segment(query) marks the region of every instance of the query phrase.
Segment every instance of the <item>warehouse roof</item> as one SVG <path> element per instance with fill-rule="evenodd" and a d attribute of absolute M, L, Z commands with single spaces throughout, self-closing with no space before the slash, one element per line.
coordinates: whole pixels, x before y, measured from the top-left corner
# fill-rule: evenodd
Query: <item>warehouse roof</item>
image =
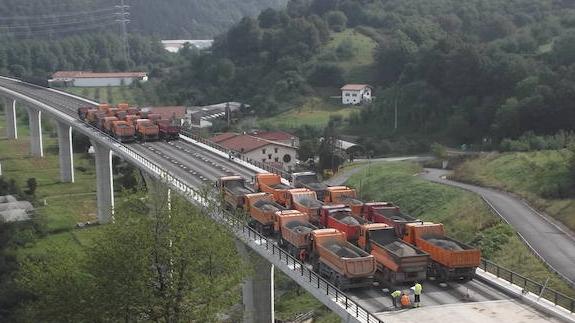
<path fill-rule="evenodd" d="M 72 78 L 125 78 L 146 77 L 148 74 L 144 72 L 121 72 L 103 73 L 80 71 L 57 71 L 52 76 L 53 79 Z"/>
<path fill-rule="evenodd" d="M 228 133 L 224 133 L 210 138 L 210 140 L 217 143 L 221 146 L 228 149 L 242 153 L 246 153 L 268 145 L 273 145 L 287 147 L 294 149 L 294 147 L 284 144 L 255 137 L 247 134 Z"/>

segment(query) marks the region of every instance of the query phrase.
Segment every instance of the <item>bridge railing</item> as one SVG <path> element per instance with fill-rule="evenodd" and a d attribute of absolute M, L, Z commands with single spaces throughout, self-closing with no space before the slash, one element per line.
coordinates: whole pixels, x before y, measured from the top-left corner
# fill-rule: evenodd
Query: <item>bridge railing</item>
<path fill-rule="evenodd" d="M 244 155 L 240 153 L 240 156 L 233 158 L 238 158 L 248 163 L 272 173 L 279 175 L 286 180 L 290 180 L 291 177 L 289 172 L 277 168 L 270 165 L 266 163 L 248 158 Z M 181 133 L 186 136 L 213 148 L 221 151 L 227 154 L 230 150 L 214 142 L 200 136 L 188 130 L 184 130 L 182 129 Z"/>
<path fill-rule="evenodd" d="M 524 292 L 531 292 L 550 301 L 556 305 L 565 308 L 571 312 L 575 312 L 575 299 L 553 289 L 549 288 L 545 285 L 537 282 L 522 275 L 505 268 L 485 259 L 482 259 L 480 268 L 495 275 L 499 278 L 505 279 L 511 283 L 522 287 Z"/>

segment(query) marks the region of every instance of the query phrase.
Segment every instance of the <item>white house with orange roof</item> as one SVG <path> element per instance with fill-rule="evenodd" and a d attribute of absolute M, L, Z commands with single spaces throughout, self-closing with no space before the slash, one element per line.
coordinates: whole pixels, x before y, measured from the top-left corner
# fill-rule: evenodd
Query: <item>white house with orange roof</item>
<path fill-rule="evenodd" d="M 347 84 L 341 88 L 342 94 L 342 104 L 347 105 L 353 104 L 355 105 L 372 102 L 372 93 L 373 91 L 371 86 L 366 84 Z"/>
<path fill-rule="evenodd" d="M 98 87 L 130 85 L 134 82 L 144 82 L 148 80 L 147 72 L 124 72 L 102 73 L 79 71 L 58 71 L 53 74 L 51 79 L 47 80 L 50 86 L 79 87 Z"/>

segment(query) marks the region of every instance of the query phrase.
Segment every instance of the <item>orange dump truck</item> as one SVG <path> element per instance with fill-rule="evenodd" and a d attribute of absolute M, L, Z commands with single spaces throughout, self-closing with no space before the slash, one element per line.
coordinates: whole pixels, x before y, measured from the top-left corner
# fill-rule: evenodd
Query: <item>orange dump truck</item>
<path fill-rule="evenodd" d="M 274 233 L 274 219 L 276 212 L 286 209 L 284 207 L 278 204 L 273 200 L 272 196 L 266 193 L 254 193 L 252 194 L 246 194 L 244 208 L 251 218 L 249 225 L 255 228 L 259 233 L 270 236 Z"/>
<path fill-rule="evenodd" d="M 309 217 L 309 220 L 312 224 L 319 225 L 320 221 L 320 211 L 323 204 L 321 201 L 317 200 L 317 196 L 315 191 L 311 191 L 307 189 L 293 189 L 287 191 L 288 196 L 286 206 L 289 209 L 295 209 L 305 214 Z"/>
<path fill-rule="evenodd" d="M 136 135 L 140 140 L 147 141 L 151 141 L 159 139 L 159 127 L 151 122 L 150 120 L 146 119 L 137 119 L 136 122 Z"/>
<path fill-rule="evenodd" d="M 246 200 L 246 195 L 254 192 L 251 188 L 246 185 L 245 179 L 240 176 L 226 176 L 218 179 L 216 183 L 222 197 L 224 205 L 228 208 L 231 209 L 243 208 L 245 204 Z"/>
<path fill-rule="evenodd" d="M 135 139 L 135 127 L 127 122 L 125 121 L 115 121 L 113 122 L 112 123 L 112 135 L 121 142 L 133 142 Z"/>
<path fill-rule="evenodd" d="M 327 188 L 324 194 L 324 203 L 344 204 L 350 207 L 354 215 L 360 216 L 362 212 L 364 202 L 358 199 L 357 198 L 357 193 L 355 189 L 344 186 L 333 186 Z"/>
<path fill-rule="evenodd" d="M 325 205 L 321 207 L 320 214 L 320 226 L 327 228 L 333 228 L 345 233 L 347 240 L 354 242 L 359 238 L 360 230 L 361 225 L 368 223 L 365 219 L 353 215 L 350 208 L 342 204 L 337 204 L 335 205 Z"/>
<path fill-rule="evenodd" d="M 113 122 L 118 121 L 118 118 L 114 116 L 108 116 L 103 118 L 103 130 L 108 133 L 111 134 L 112 132 L 112 126 Z"/>
<path fill-rule="evenodd" d="M 255 175 L 255 186 L 256 190 L 270 194 L 271 194 L 276 202 L 283 205 L 286 205 L 287 199 L 286 191 L 293 188 L 288 185 L 283 184 L 280 176 L 272 173 L 261 173 Z"/>
<path fill-rule="evenodd" d="M 159 134 L 161 139 L 170 140 L 174 140 L 179 138 L 179 135 L 181 130 L 181 126 L 176 123 L 172 122 L 168 120 L 157 120 L 156 123 L 158 125 L 159 129 Z"/>
<path fill-rule="evenodd" d="M 347 289 L 372 286 L 376 267 L 375 257 L 357 247 L 346 240 L 345 234 L 335 229 L 321 229 L 313 231 L 311 235 L 312 241 L 312 251 L 310 256 L 310 260 L 316 272 L 330 280 L 334 285 L 343 290 Z"/>
<path fill-rule="evenodd" d="M 358 242 L 358 246 L 375 257 L 377 263 L 378 271 L 376 277 L 381 281 L 393 284 L 405 282 L 412 282 L 425 280 L 428 265 L 430 261 L 430 255 L 398 238 L 395 234 L 394 228 L 381 223 L 362 224 Z"/>
<path fill-rule="evenodd" d="M 466 281 L 470 280 L 474 277 L 476 268 L 480 265 L 481 253 L 479 249 L 474 248 L 455 240 L 445 236 L 443 224 L 438 224 L 427 222 L 421 223 L 410 223 L 406 224 L 406 231 L 403 240 L 411 244 L 428 253 L 431 257 L 432 261 L 428 267 L 428 277 L 436 277 L 444 281 L 449 280 L 462 280 Z"/>
<path fill-rule="evenodd" d="M 293 256 L 303 261 L 307 259 L 311 250 L 311 237 L 312 231 L 317 230 L 317 227 L 308 222 L 308 216 L 299 211 L 295 210 L 285 210 L 276 212 L 274 221 L 275 231 L 279 233 L 278 243 L 280 247 L 284 248 Z"/>
<path fill-rule="evenodd" d="M 402 212 L 400 208 L 390 203 L 390 205 L 383 205 L 376 203 L 372 203 L 376 205 L 369 206 L 368 217 L 367 215 L 368 220 L 377 223 L 384 223 L 389 225 L 395 228 L 396 234 L 399 237 L 403 237 L 405 233 L 405 226 L 410 223 L 422 223 L 422 221 Z"/>

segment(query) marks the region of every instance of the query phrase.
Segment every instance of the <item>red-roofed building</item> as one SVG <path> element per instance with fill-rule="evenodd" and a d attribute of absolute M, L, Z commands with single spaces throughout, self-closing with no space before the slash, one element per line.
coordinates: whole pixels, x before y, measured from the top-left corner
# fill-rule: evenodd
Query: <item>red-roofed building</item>
<path fill-rule="evenodd" d="M 223 133 L 210 138 L 210 140 L 217 143 L 221 146 L 232 151 L 242 154 L 244 157 L 255 161 L 267 163 L 275 167 L 290 170 L 295 166 L 297 150 L 294 146 L 284 144 L 280 142 L 272 141 L 246 134 L 228 133 Z"/>
<path fill-rule="evenodd" d="M 356 105 L 364 103 L 368 103 L 372 101 L 372 86 L 365 84 L 347 84 L 341 88 L 342 94 L 342 103 L 346 105 L 352 104 Z"/>
<path fill-rule="evenodd" d="M 102 73 L 79 71 L 58 71 L 53 74 L 51 79 L 48 82 L 50 86 L 81 87 L 99 87 L 129 85 L 136 81 L 140 81 L 144 82 L 148 80 L 147 72 L 122 72 Z"/>
<path fill-rule="evenodd" d="M 299 138 L 296 136 L 290 133 L 282 131 L 255 131 L 250 133 L 250 135 L 259 138 L 267 140 L 282 143 L 294 147 L 299 147 Z"/>

